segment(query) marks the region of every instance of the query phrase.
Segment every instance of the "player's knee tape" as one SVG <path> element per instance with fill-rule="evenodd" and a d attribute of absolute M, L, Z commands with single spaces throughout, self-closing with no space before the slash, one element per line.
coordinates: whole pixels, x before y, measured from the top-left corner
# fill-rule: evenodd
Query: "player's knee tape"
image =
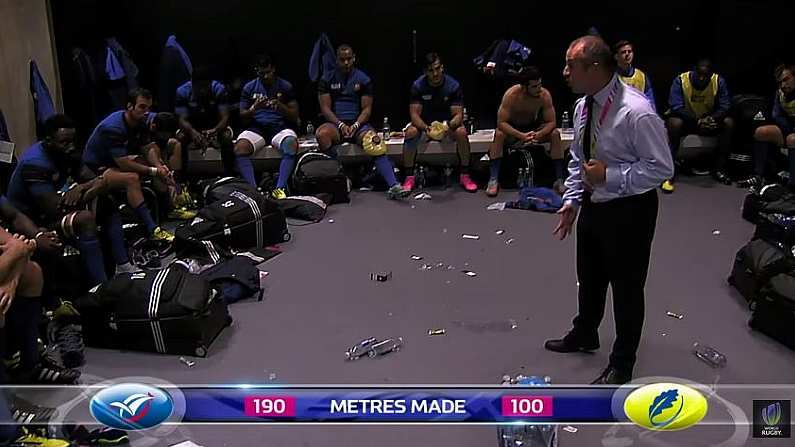
<path fill-rule="evenodd" d="M 280 145 L 279 149 L 283 154 L 288 155 L 296 155 L 298 144 L 298 140 L 294 137 L 290 136 L 283 139 Z"/>
<path fill-rule="evenodd" d="M 65 238 L 76 238 L 76 234 L 74 226 L 74 222 L 78 212 L 72 212 L 63 216 L 59 224 L 60 229 L 62 234 Z"/>

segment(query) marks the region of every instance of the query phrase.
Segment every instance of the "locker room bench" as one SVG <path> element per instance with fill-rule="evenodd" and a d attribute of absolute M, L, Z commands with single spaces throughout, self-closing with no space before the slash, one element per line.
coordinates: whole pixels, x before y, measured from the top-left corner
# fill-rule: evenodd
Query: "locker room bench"
<path fill-rule="evenodd" d="M 440 142 L 430 141 L 425 148 L 421 148 L 417 159 L 419 163 L 434 165 L 457 164 L 455 141 L 449 140 Z M 204 154 L 199 151 L 190 151 L 187 170 L 192 174 L 197 175 L 220 175 L 222 171 L 220 152 L 213 148 L 208 148 Z M 281 153 L 269 145 L 253 153 L 252 160 L 257 171 L 277 171 L 281 157 Z M 488 153 L 489 147 L 494 137 L 494 129 L 483 129 L 469 136 L 471 148 L 472 162 L 475 163 Z M 369 157 L 364 152 L 362 148 L 355 144 L 345 143 L 337 147 L 338 156 L 343 164 L 367 161 Z M 391 138 L 387 143 L 388 156 L 399 166 L 403 149 L 403 137 Z M 318 149 L 316 142 L 302 139 L 300 143 L 299 153 Z M 570 145 L 570 139 L 564 138 L 564 147 Z"/>

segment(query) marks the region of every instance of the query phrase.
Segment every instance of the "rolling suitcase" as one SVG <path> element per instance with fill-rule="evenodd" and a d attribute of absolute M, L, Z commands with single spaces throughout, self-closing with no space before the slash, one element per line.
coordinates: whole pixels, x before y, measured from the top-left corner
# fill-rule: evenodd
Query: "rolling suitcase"
<path fill-rule="evenodd" d="M 258 193 L 252 197 L 240 191 L 232 191 L 224 199 L 213 202 L 200 209 L 196 217 L 177 228 L 175 232 L 175 249 L 179 257 L 187 257 L 188 252 L 203 248 L 206 242 L 211 242 L 219 247 L 233 251 L 241 251 L 257 248 L 263 248 L 277 243 L 289 241 L 291 237 L 289 232 L 284 214 L 275 202 Z"/>
<path fill-rule="evenodd" d="M 756 300 L 752 317 L 749 323 L 750 327 L 775 339 L 791 349 L 795 350 L 795 312 L 795 278 L 790 274 L 782 274 L 773 277 L 760 293 L 760 297 Z"/>
<path fill-rule="evenodd" d="M 736 255 L 732 271 L 728 279 L 729 284 L 735 287 L 749 303 L 756 299 L 761 288 L 774 276 L 781 273 L 795 272 L 795 256 L 785 247 L 760 239 L 754 239 L 739 250 Z"/>
<path fill-rule="evenodd" d="M 187 267 L 179 263 L 174 263 L 164 269 L 121 274 L 108 281 L 77 301 L 74 306 L 81 312 L 86 343 L 91 346 L 203 357 L 207 355 L 209 347 L 223 329 L 231 324 L 232 320 L 225 303 L 218 291 L 212 288 L 207 280 L 188 272 Z"/>

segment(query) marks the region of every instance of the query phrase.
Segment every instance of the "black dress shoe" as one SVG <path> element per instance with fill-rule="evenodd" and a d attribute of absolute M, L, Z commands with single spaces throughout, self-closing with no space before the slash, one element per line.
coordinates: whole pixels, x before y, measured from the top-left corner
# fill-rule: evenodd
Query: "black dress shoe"
<path fill-rule="evenodd" d="M 549 340 L 545 342 L 545 349 L 555 352 L 561 353 L 584 352 L 594 351 L 600 348 L 598 340 L 584 342 L 568 335 L 561 339 Z"/>
<path fill-rule="evenodd" d="M 612 366 L 608 366 L 597 379 L 590 383 L 596 385 L 624 385 L 632 380 L 631 374 L 615 368 Z"/>

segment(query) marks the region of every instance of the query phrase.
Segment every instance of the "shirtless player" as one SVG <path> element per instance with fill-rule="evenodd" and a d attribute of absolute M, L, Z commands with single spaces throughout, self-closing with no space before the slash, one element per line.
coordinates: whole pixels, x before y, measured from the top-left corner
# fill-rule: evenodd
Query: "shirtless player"
<path fill-rule="evenodd" d="M 489 151 L 491 173 L 486 192 L 487 196 L 494 197 L 499 193 L 499 172 L 504 145 L 512 146 L 518 143 L 528 146 L 549 143 L 556 176 L 555 189 L 559 190 L 565 178 L 564 154 L 559 131 L 556 128 L 556 115 L 551 95 L 548 90 L 542 87 L 540 71 L 535 67 L 525 67 L 520 74 L 520 83 L 509 88 L 504 95 L 498 113 L 498 123 L 494 139 Z"/>

